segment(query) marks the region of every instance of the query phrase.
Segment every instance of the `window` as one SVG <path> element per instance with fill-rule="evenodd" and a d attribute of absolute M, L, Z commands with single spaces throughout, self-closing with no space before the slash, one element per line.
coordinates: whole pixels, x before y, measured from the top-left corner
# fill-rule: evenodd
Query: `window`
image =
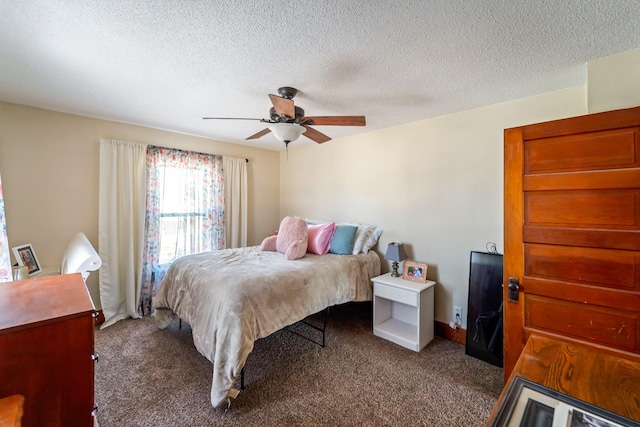
<path fill-rule="evenodd" d="M 162 193 L 159 202 L 159 210 L 158 215 L 160 224 L 158 264 L 162 265 L 169 264 L 179 257 L 193 253 L 201 252 L 206 249 L 202 236 L 205 219 L 207 214 L 206 209 L 202 202 L 204 192 L 203 184 L 207 170 L 194 170 L 175 167 L 168 167 L 160 166 L 158 172 L 159 183 Z"/>

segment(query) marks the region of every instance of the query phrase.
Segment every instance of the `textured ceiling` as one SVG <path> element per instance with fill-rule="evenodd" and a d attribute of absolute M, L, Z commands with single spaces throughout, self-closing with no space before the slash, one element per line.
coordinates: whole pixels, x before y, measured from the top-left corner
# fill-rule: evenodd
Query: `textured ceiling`
<path fill-rule="evenodd" d="M 142 125 L 278 150 L 285 148 L 271 134 L 250 142 L 243 139 L 266 126 L 254 121 L 204 121 L 203 116 L 266 118 L 271 105 L 267 95 L 281 86 L 294 86 L 300 91 L 294 102 L 310 115 L 366 115 L 367 127 L 316 127 L 335 139 L 340 137 L 584 84 L 587 61 L 640 47 L 640 0 L 413 0 L 409 1 L 339 0 L 260 1 L 256 0 L 144 0 L 0 0 L 0 100 L 77 114 Z M 290 146 L 313 143 L 304 136 Z"/>

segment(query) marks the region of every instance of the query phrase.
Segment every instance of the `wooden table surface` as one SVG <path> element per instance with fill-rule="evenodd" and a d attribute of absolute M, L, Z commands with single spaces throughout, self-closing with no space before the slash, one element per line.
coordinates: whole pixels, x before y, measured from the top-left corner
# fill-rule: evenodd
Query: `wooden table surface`
<path fill-rule="evenodd" d="M 600 346 L 571 343 L 548 337 L 531 335 L 491 415 L 487 425 L 491 424 L 515 376 L 519 376 L 546 387 L 636 421 L 640 421 L 640 356 Z"/>

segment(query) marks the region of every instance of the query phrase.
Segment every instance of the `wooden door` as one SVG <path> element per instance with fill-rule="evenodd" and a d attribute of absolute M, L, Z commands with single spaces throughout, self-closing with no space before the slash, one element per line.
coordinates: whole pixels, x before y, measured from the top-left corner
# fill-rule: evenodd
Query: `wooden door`
<path fill-rule="evenodd" d="M 635 353 L 640 352 L 640 107 L 507 129 L 504 136 L 505 196 L 504 312 L 505 316 L 504 371 L 507 380 L 516 363 L 524 344 L 531 333 L 560 337 L 566 340 L 582 341 Z M 509 301 L 509 278 L 518 279 L 517 302 Z"/>

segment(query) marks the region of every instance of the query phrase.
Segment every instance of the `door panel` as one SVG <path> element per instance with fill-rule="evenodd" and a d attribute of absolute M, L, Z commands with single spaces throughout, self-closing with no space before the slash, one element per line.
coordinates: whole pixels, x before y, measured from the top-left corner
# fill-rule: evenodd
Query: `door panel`
<path fill-rule="evenodd" d="M 627 169 L 609 170 L 606 174 L 589 171 L 564 174 L 528 175 L 524 177 L 522 190 L 526 191 L 530 191 L 534 189 L 538 191 L 555 190 L 570 190 L 586 188 L 594 189 L 629 188 L 635 188 L 640 180 L 640 168 Z"/>
<path fill-rule="evenodd" d="M 527 295 L 533 295 L 546 296 L 567 301 L 577 302 L 582 304 L 599 305 L 605 307 L 615 307 L 620 310 L 635 311 L 640 307 L 640 295 L 636 292 L 609 289 L 587 285 L 576 284 L 571 282 L 525 277 L 523 285 L 526 286 Z"/>
<path fill-rule="evenodd" d="M 603 190 L 549 191 L 530 191 L 525 193 L 525 227 L 531 225 L 546 226 L 544 225 L 562 226 L 568 228 L 587 228 L 628 229 L 638 229 L 638 215 L 640 215 L 638 211 L 638 190 L 633 189 L 613 190 Z"/>
<path fill-rule="evenodd" d="M 636 231 L 616 231 L 615 233 L 605 230 L 583 229 L 562 229 L 546 227 L 527 227 L 523 232 L 523 237 L 524 241 L 550 244 L 595 247 L 626 250 L 640 250 L 640 234 Z"/>
<path fill-rule="evenodd" d="M 525 276 L 532 277 L 554 279 L 614 289 L 638 290 L 638 265 L 640 258 L 636 252 L 566 246 L 554 246 L 535 244 L 525 244 Z"/>
<path fill-rule="evenodd" d="M 638 167 L 638 128 L 599 132 L 538 140 L 534 140 L 525 147 L 525 174 L 543 173 L 563 171 L 574 171 Z M 566 153 L 572 153 L 568 157 Z"/>
<path fill-rule="evenodd" d="M 530 329 L 538 329 L 543 331 L 550 332 L 630 351 L 637 351 L 638 314 L 630 312 L 610 309 L 533 295 L 527 295 L 525 313 L 525 325 Z"/>
<path fill-rule="evenodd" d="M 640 107 L 526 126 L 505 130 L 505 284 L 510 276 L 520 280 L 519 302 L 505 302 L 505 353 L 504 357 L 505 379 L 509 376 L 527 338 L 531 332 L 554 334 L 570 340 L 586 341 L 640 354 L 640 189 Z"/>

